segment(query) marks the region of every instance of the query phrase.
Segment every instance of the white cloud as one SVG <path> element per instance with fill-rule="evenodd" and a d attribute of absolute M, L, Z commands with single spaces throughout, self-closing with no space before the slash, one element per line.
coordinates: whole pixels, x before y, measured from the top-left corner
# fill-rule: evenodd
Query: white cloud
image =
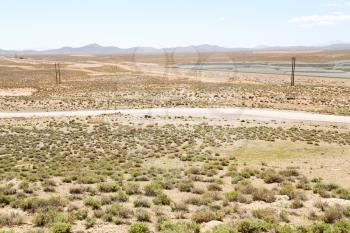
<path fill-rule="evenodd" d="M 339 2 L 334 2 L 326 3 L 325 5 L 328 7 L 336 8 L 340 8 L 346 6 L 350 6 L 350 1 L 337 1 Z"/>
<path fill-rule="evenodd" d="M 219 22 L 223 22 L 227 20 L 227 17 L 221 17 L 216 20 Z"/>
<path fill-rule="evenodd" d="M 304 16 L 292 18 L 289 22 L 299 24 L 303 26 L 308 26 L 327 25 L 333 25 L 340 22 L 350 21 L 350 15 L 345 14 L 341 12 L 333 12 L 333 13 L 326 15 L 318 15 Z"/>
<path fill-rule="evenodd" d="M 326 6 L 329 7 L 342 7 L 343 5 L 344 4 L 334 3 L 327 3 Z"/>

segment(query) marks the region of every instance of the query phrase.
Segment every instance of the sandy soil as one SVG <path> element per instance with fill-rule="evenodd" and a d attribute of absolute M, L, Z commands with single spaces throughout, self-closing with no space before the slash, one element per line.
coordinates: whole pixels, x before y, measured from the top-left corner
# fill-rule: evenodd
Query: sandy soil
<path fill-rule="evenodd" d="M 8 89 L 0 89 L 0 97 L 9 97 L 26 96 L 30 96 L 34 94 L 37 90 L 33 88 L 10 88 Z"/>
<path fill-rule="evenodd" d="M 102 110 L 80 111 L 45 112 L 14 112 L 8 113 L 4 112 L 0 112 L 0 118 L 20 118 L 43 117 L 57 117 L 80 116 L 94 116 L 119 113 L 137 116 L 147 116 L 145 115 L 154 116 L 189 116 L 196 117 L 217 118 L 221 118 L 229 120 L 242 119 L 246 119 L 266 121 L 275 120 L 304 121 L 323 122 L 346 123 L 350 123 L 350 116 L 341 116 L 300 112 L 286 111 L 262 109 L 236 108 L 155 108 L 153 109 L 135 109 L 113 110 Z"/>
<path fill-rule="evenodd" d="M 177 69 L 159 56 L 141 55 L 136 58 L 121 56 L 96 56 L 92 57 L 54 56 L 35 56 L 21 59 L 0 57 L 0 92 L 7 95 L 0 96 L 0 201 L 4 201 L 0 214 L 14 212 L 22 216 L 24 221 L 4 229 L 12 228 L 16 232 L 27 232 L 35 227 L 34 216 L 42 210 L 27 210 L 21 205 L 15 208 L 20 203 L 26 203 L 29 198 L 49 199 L 53 196 L 62 197 L 63 204 L 57 203 L 59 214 L 70 215 L 79 210 L 87 210 L 88 216 L 97 218 L 96 225 L 89 229 L 85 227 L 87 220 L 77 220 L 72 223 L 72 232 L 127 232 L 130 224 L 136 222 L 141 209 L 133 205 L 134 201 L 141 198 L 149 202 L 150 208 L 141 208 L 149 213 L 150 219 L 147 224 L 152 232 L 156 231 L 158 217 L 163 214 L 173 222 L 192 220 L 197 212 L 205 208 L 226 214 L 218 221 L 205 220 L 200 226 L 203 232 L 216 225 L 253 217 L 253 211 L 261 209 L 273 209 L 272 215 L 282 224 L 311 224 L 317 220 L 311 214 L 316 213 L 322 221 L 326 209 L 317 209 L 314 202 L 325 201 L 332 206 L 338 203 L 344 207 L 350 206 L 350 178 L 348 168 L 350 164 L 350 79 L 313 78 L 297 76 L 297 87 L 289 87 L 290 77 L 285 75 L 250 74 L 234 72 L 202 71 Z M 199 61 L 254 60 L 289 61 L 292 54 L 208 54 Z M 132 212 L 130 217 L 113 216 L 112 220 L 121 225 L 107 222 L 108 212 L 119 192 L 125 193 L 135 184 L 139 185 L 139 192 L 129 193 L 128 200 L 118 203 Z M 144 190 L 145 186 L 159 180 L 170 187 L 161 191 L 172 201 L 171 206 L 159 206 Z M 318 54 L 297 54 L 298 61 L 348 60 L 349 53 Z M 292 199 L 282 192 L 283 183 L 265 181 L 263 177 L 275 177 L 279 176 L 297 192 Z M 189 63 L 198 61 L 196 55 L 186 54 L 174 57 L 175 63 Z M 237 189 L 244 199 L 227 203 L 225 194 Z M 55 84 L 54 63 L 61 63 L 62 85 Z M 260 199 L 253 200 L 253 193 L 243 193 L 244 187 L 249 188 L 251 184 L 255 191 L 266 187 L 265 192 L 259 192 Z M 120 190 L 111 192 L 99 188 L 104 185 L 115 182 Z M 180 189 L 181 185 L 188 180 L 194 183 L 190 192 Z M 85 201 L 90 198 L 102 204 L 96 211 Z M 267 193 L 276 197 L 272 203 L 260 198 Z M 183 210 L 171 208 L 173 204 L 181 204 L 187 208 Z M 294 210 L 293 202 L 299 200 L 304 205 Z M 297 188 L 298 182 L 306 182 L 305 187 Z M 284 211 L 288 221 L 279 216 Z M 28 90 L 34 90 L 30 95 Z"/>

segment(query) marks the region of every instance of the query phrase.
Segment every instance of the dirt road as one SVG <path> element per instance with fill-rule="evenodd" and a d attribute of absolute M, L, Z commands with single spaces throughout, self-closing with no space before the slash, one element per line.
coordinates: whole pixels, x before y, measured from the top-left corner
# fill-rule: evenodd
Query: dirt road
<path fill-rule="evenodd" d="M 73 111 L 51 112 L 0 112 L 0 118 L 35 118 L 58 117 L 85 116 L 95 116 L 107 114 L 114 114 L 118 113 L 136 116 L 181 116 L 203 117 L 210 118 L 220 118 L 229 120 L 246 119 L 267 121 L 268 120 L 305 121 L 343 123 L 350 124 L 350 116 L 343 116 L 320 114 L 310 113 L 306 112 L 286 111 L 267 109 L 232 108 L 155 108 L 153 109 L 130 109 L 108 110 Z"/>

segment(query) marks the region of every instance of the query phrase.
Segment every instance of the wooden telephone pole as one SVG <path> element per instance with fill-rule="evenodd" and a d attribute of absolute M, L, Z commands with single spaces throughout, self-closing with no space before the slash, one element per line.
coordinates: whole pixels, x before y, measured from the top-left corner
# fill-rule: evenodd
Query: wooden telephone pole
<path fill-rule="evenodd" d="M 292 68 L 291 81 L 291 85 L 292 87 L 295 86 L 295 75 L 296 63 L 296 59 L 294 56 L 292 59 Z"/>
<path fill-rule="evenodd" d="M 61 84 L 61 75 L 60 64 L 56 63 L 55 64 L 55 80 L 57 85 Z"/>

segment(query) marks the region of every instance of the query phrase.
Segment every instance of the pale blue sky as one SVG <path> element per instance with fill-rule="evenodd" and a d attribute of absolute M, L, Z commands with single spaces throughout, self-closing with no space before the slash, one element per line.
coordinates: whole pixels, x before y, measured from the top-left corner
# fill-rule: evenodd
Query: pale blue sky
<path fill-rule="evenodd" d="M 350 42 L 350 0 L 182 0 L 47 0 L 0 0 L 0 48 L 7 49 L 44 49 L 65 46 L 79 46 L 92 43 L 98 43 L 102 45 L 113 45 L 121 47 L 146 46 L 165 47 L 204 44 L 213 44 L 230 47 L 253 47 L 261 45 L 320 45 L 335 42 Z"/>

